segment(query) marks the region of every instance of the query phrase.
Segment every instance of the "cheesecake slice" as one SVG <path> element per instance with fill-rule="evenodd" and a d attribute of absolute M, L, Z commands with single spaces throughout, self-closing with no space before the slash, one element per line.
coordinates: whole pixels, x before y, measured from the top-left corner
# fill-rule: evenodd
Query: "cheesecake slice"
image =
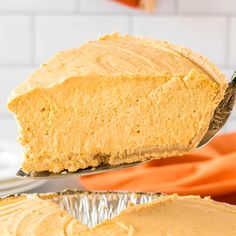
<path fill-rule="evenodd" d="M 162 41 L 114 34 L 103 37 L 96 41 L 91 41 L 79 47 L 60 52 L 43 64 L 13 91 L 8 103 L 8 109 L 14 113 L 19 125 L 20 134 L 19 139 L 25 150 L 25 157 L 22 169 L 26 172 L 42 171 L 59 172 L 65 170 L 72 172 L 78 169 L 106 164 L 114 165 L 183 154 L 192 150 L 196 147 L 206 132 L 215 109 L 223 98 L 225 89 L 227 85 L 224 75 L 211 63 L 204 57 L 187 49 Z"/>
<path fill-rule="evenodd" d="M 92 229 L 89 229 L 82 232 L 78 235 L 85 236 L 165 236 L 181 236 L 185 235 L 192 236 L 208 236 L 212 235 L 217 236 L 232 236 L 236 235 L 236 226 L 235 222 L 236 218 L 236 206 L 226 204 L 213 201 L 209 198 L 202 198 L 195 196 L 180 197 L 176 195 L 173 195 L 168 197 L 164 197 L 151 203 L 130 207 L 111 220 L 108 220 L 96 226 Z"/>
<path fill-rule="evenodd" d="M 0 235 L 3 236 L 74 236 L 79 235 L 80 232 L 87 229 L 86 226 L 81 224 L 75 219 L 71 216 L 65 211 L 60 208 L 57 204 L 47 200 L 44 200 L 36 196 L 29 196 L 25 195 L 23 196 L 15 196 L 0 200 Z"/>

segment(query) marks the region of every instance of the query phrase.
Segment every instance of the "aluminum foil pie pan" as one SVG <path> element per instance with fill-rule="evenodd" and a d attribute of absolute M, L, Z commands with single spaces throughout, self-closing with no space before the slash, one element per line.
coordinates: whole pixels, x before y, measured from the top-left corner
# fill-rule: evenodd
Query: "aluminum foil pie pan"
<path fill-rule="evenodd" d="M 87 192 L 75 190 L 65 190 L 64 192 L 43 194 L 39 194 L 37 195 L 43 199 L 50 200 L 58 204 L 61 208 L 65 209 L 68 213 L 79 220 L 83 224 L 87 225 L 88 227 L 92 227 L 101 222 L 107 219 L 112 218 L 123 210 L 127 208 L 128 205 L 137 204 L 149 203 L 163 195 L 159 193 L 145 193 L 123 192 L 109 192 L 105 191 L 91 192 Z"/>

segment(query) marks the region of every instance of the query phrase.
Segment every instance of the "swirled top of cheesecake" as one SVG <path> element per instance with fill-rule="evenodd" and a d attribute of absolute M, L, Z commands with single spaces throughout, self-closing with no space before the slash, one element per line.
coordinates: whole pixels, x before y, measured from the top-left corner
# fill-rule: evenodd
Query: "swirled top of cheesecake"
<path fill-rule="evenodd" d="M 13 93 L 10 101 L 16 97 L 40 87 L 49 87 L 74 77 L 92 75 L 100 75 L 109 79 L 121 76 L 153 76 L 170 78 L 173 74 L 177 75 L 186 76 L 190 70 L 194 69 L 214 80 L 225 88 L 225 78 L 219 69 L 206 58 L 201 55 L 181 46 L 174 45 L 166 41 L 156 40 L 147 38 L 135 37 L 127 35 L 123 36 L 117 33 L 110 35 L 106 35 L 95 41 L 91 41 L 77 48 L 74 48 L 59 52 L 30 75 L 26 81 L 19 85 Z"/>
<path fill-rule="evenodd" d="M 43 200 L 35 195 L 24 195 L 20 196 L 12 197 L 0 200 L 0 236 L 8 236 L 31 235 L 38 236 L 42 235 L 47 236 L 71 236 L 78 235 L 82 230 L 86 229 L 86 226 L 82 225 L 65 211 L 60 208 L 57 204 L 47 200 Z"/>
<path fill-rule="evenodd" d="M 110 235 L 117 236 L 161 236 L 166 235 L 181 236 L 185 235 L 192 236 L 207 236 L 209 235 L 220 236 L 224 235 L 231 236 L 235 235 L 236 231 L 236 226 L 235 222 L 236 216 L 236 207 L 232 205 L 216 202 L 208 198 L 201 198 L 198 196 L 192 196 L 180 197 L 176 195 L 170 195 L 172 196 L 163 197 L 151 203 L 133 206 L 124 211 L 119 215 L 96 226 L 92 229 L 80 233 L 81 236 L 106 236 Z"/>

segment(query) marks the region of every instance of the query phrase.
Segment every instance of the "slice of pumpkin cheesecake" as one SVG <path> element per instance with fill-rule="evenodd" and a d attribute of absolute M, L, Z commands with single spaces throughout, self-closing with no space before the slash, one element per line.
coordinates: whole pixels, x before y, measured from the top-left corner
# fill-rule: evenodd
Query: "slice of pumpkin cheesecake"
<path fill-rule="evenodd" d="M 79 47 L 60 52 L 42 65 L 14 90 L 9 100 L 8 107 L 10 111 L 14 112 L 19 125 L 20 135 L 19 140 L 25 151 L 25 157 L 22 169 L 26 172 L 42 171 L 59 172 L 65 170 L 72 172 L 82 168 L 97 166 L 102 163 L 114 165 L 177 155 L 181 155 L 194 149 L 206 132 L 215 109 L 223 98 L 225 89 L 227 84 L 224 75 L 211 63 L 204 57 L 187 49 L 162 41 L 114 34 L 103 37 L 96 41 L 91 41 Z"/>

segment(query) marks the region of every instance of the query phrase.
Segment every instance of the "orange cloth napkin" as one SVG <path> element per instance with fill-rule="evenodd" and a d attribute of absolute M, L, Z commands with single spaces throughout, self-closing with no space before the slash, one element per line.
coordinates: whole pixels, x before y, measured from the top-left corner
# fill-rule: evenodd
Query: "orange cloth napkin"
<path fill-rule="evenodd" d="M 121 170 L 83 177 L 80 178 L 80 182 L 86 189 L 93 190 L 123 190 L 136 191 L 159 192 L 170 194 L 173 193 L 177 193 L 181 195 L 189 195 L 191 194 L 205 196 L 210 196 L 214 199 L 231 203 L 236 203 L 236 133 L 219 135 L 203 148 L 181 157 L 174 157 L 152 161 L 142 165 Z"/>
<path fill-rule="evenodd" d="M 113 0 L 119 2 L 126 5 L 134 7 L 138 7 L 139 5 L 140 0 Z"/>
<path fill-rule="evenodd" d="M 153 11 L 155 7 L 156 3 L 156 0 L 113 0 L 122 4 L 124 4 L 131 7 L 138 7 L 143 9 L 147 11 Z"/>

